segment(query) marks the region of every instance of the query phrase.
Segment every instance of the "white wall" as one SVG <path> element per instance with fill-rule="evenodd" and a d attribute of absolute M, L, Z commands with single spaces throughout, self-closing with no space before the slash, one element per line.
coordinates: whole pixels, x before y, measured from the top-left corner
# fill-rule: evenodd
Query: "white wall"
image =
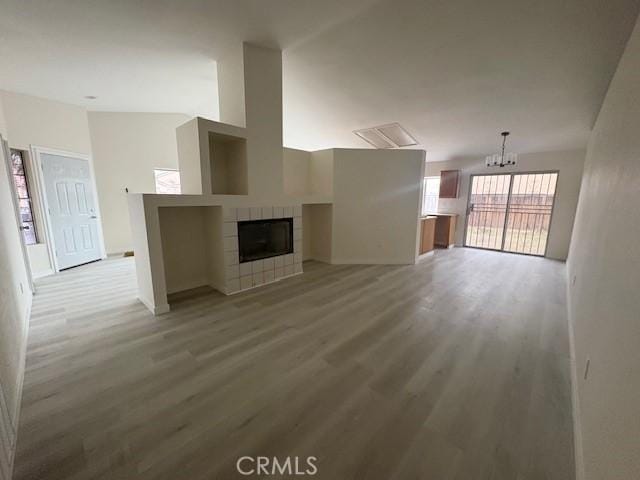
<path fill-rule="evenodd" d="M 415 262 L 416 244 L 422 177 L 424 170 L 424 150 L 411 150 L 333 149 L 333 228 L 332 263 L 411 264 Z"/>
<path fill-rule="evenodd" d="M 627 480 L 640 478 L 640 282 L 640 75 L 640 22 L 638 22 L 615 74 L 590 138 L 568 265 L 569 292 L 568 298 L 573 350 L 575 356 L 574 387 L 576 406 L 577 470 L 579 480 Z M 586 380 L 584 374 L 588 358 L 591 362 Z"/>
<path fill-rule="evenodd" d="M 132 243 L 124 188 L 128 187 L 131 192 L 155 192 L 153 168 L 178 168 L 175 127 L 189 120 L 188 116 L 180 114 L 99 112 L 87 112 L 84 108 L 11 92 L 1 91 L 11 147 L 29 151 L 30 145 L 92 155 L 93 159 L 107 253 L 121 252 L 132 249 Z M 41 244 L 27 247 L 32 270 L 36 276 L 51 269 L 41 227 Z M 31 192 L 35 199 L 37 222 L 42 225 L 43 212 L 39 208 L 39 192 L 32 184 Z"/>
<path fill-rule="evenodd" d="M 426 176 L 439 176 L 442 170 L 461 170 L 459 194 L 458 199 L 439 199 L 439 212 L 444 213 L 455 213 L 459 215 L 456 227 L 456 245 L 463 245 L 464 230 L 471 174 L 547 171 L 552 170 L 559 171 L 555 202 L 548 244 L 547 257 L 564 260 L 568 254 L 576 207 L 579 195 L 585 152 L 581 150 L 576 151 L 544 152 L 519 155 L 516 167 L 508 167 L 502 168 L 498 171 L 494 168 L 486 168 L 483 158 L 463 158 L 442 162 L 426 162 Z"/>
<path fill-rule="evenodd" d="M 4 157 L 0 150 L 0 480 L 9 480 L 14 455 L 24 368 L 28 322 L 28 314 L 31 302 L 31 293 L 28 286 L 27 270 L 23 259 L 17 222 L 11 196 L 12 192 L 9 181 L 9 175 Z M 3 114 L 3 100 L 0 95 L 0 133 L 6 140 L 8 132 L 7 123 Z"/>
<path fill-rule="evenodd" d="M 312 152 L 288 148 L 283 148 L 283 174 L 284 192 L 289 195 L 311 195 L 318 194 L 328 196 L 333 195 L 333 149 L 316 151 Z"/>
<path fill-rule="evenodd" d="M 281 195 L 283 191 L 282 103 L 282 52 L 245 43 L 243 47 L 244 59 L 244 89 L 247 143 L 248 186 L 249 194 L 267 198 Z"/>
<path fill-rule="evenodd" d="M 303 241 L 303 261 L 311 259 L 327 263 L 331 263 L 332 253 L 332 240 L 333 206 L 329 204 L 302 205 Z"/>
<path fill-rule="evenodd" d="M 30 146 L 36 146 L 84 154 L 91 154 L 91 144 L 87 120 L 87 111 L 83 108 L 36 97 L 1 90 L 0 94 L 3 102 L 10 146 L 14 148 L 24 150 L 30 153 Z M 30 174 L 30 192 L 34 200 L 34 206 L 37 225 L 40 229 L 40 244 L 27 247 L 32 273 L 36 276 L 50 272 L 51 268 L 45 241 L 43 223 L 44 214 L 40 208 L 40 193 L 35 186 L 33 174 Z M 28 173 L 33 171 L 33 161 L 29 158 Z"/>
<path fill-rule="evenodd" d="M 291 195 L 305 195 L 311 192 L 311 176 L 310 171 L 311 153 L 307 151 L 288 148 L 283 148 L 283 179 L 284 193 Z"/>
<path fill-rule="evenodd" d="M 118 253 L 133 249 L 125 188 L 137 193 L 155 193 L 154 168 L 178 169 L 176 128 L 190 119 L 188 116 L 180 114 L 89 112 L 88 116 L 97 186 L 107 253 Z"/>
<path fill-rule="evenodd" d="M 207 207 L 184 208 L 178 207 L 159 208 L 161 238 L 163 249 L 163 256 L 167 287 L 167 293 L 179 292 L 208 284 L 209 265 L 207 261 L 209 257 L 209 250 L 206 221 Z"/>
<path fill-rule="evenodd" d="M 212 119 L 225 123 L 241 127 L 246 125 L 245 109 L 244 74 L 244 70 L 243 47 L 241 43 L 234 43 L 223 48 L 227 55 L 216 59 L 217 69 L 218 95 L 218 103 L 219 113 L 218 118 Z"/>
<path fill-rule="evenodd" d="M 91 154 L 91 143 L 87 120 L 87 113 L 84 108 L 40 98 L 11 92 L 2 91 L 2 97 L 10 139 L 10 145 L 14 148 L 29 150 L 30 145 L 52 148 L 76 153 Z"/>
<path fill-rule="evenodd" d="M 311 152 L 310 163 L 310 193 L 315 194 L 319 194 L 331 196 L 333 194 L 334 182 L 334 149 Z"/>
<path fill-rule="evenodd" d="M 6 138 L 8 129 L 4 112 L 3 97 L 1 90 L 0 93 L 0 135 L 1 133 L 6 140 Z"/>

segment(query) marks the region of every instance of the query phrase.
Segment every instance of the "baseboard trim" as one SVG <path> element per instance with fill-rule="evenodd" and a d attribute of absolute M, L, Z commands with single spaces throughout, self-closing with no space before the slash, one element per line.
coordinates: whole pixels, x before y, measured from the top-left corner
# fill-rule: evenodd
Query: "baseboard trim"
<path fill-rule="evenodd" d="M 349 259 L 333 258 L 331 264 L 337 265 L 340 264 L 365 265 L 415 265 L 415 260 L 413 257 L 411 260 L 403 259 L 379 259 L 357 258 L 356 259 L 350 258 Z"/>
<path fill-rule="evenodd" d="M 188 281 L 180 284 L 171 288 L 167 288 L 167 295 L 169 295 L 205 286 L 209 286 L 209 282 L 207 278 L 199 278 L 199 279 Z"/>
<path fill-rule="evenodd" d="M 29 291 L 24 318 L 25 331 L 21 343 L 19 366 L 16 391 L 17 393 L 17 401 L 13 413 L 12 419 L 7 407 L 10 418 L 8 418 L 9 423 L 8 427 L 12 430 L 13 436 L 11 445 L 9 447 L 7 468 L 10 480 L 13 476 L 14 463 L 18 436 L 24 380 L 26 369 L 26 356 L 28 340 L 30 319 L 33 301 L 33 293 Z M 6 405 L 7 405 L 6 398 L 2 398 Z M 4 397 L 4 393 L 0 390 L 0 394 Z"/>
<path fill-rule="evenodd" d="M 153 303 L 147 300 L 140 296 L 138 296 L 137 299 L 154 315 L 160 315 L 169 312 L 170 308 L 169 304 L 154 305 Z"/>
<path fill-rule="evenodd" d="M 570 366 L 571 388 L 572 413 L 574 445 L 574 457 L 576 480 L 585 480 L 584 460 L 581 430 L 578 385 L 578 377 L 575 347 L 575 339 L 572 319 L 571 306 L 569 295 L 569 290 L 571 287 L 568 268 L 565 268 L 567 315 L 570 350 Z"/>
<path fill-rule="evenodd" d="M 52 275 L 55 273 L 53 269 L 49 269 L 40 272 L 36 272 L 32 273 L 32 277 L 35 279 L 37 279 Z"/>
<path fill-rule="evenodd" d="M 420 262 L 429 258 L 430 257 L 434 256 L 435 252 L 435 250 L 431 250 L 431 251 L 421 254 L 417 257 L 417 259 L 416 263 Z"/>

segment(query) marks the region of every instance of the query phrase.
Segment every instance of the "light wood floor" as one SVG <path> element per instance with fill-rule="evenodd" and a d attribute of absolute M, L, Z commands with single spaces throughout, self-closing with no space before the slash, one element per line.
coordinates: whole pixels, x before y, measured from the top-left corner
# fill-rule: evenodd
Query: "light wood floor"
<path fill-rule="evenodd" d="M 243 478 L 234 469 L 238 456 L 317 456 L 319 472 L 313 479 L 457 479 L 569 480 L 574 478 L 568 347 L 563 264 L 544 259 L 466 249 L 441 251 L 416 266 L 332 266 L 307 262 L 303 275 L 228 298 L 215 293 L 186 295 L 176 300 L 169 314 L 155 318 L 136 300 L 133 259 L 107 260 L 40 281 L 32 315 L 15 474 L 15 479 L 152 479 L 183 480 Z"/>

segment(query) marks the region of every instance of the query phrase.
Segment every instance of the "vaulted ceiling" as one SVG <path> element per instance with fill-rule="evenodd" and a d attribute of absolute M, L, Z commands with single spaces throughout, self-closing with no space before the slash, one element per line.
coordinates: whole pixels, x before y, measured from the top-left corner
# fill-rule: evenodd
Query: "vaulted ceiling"
<path fill-rule="evenodd" d="M 640 7 L 640 0 L 483 0 L 235 0 L 47 1 L 0 0 L 0 88 L 85 106 L 93 110 L 178 112 L 213 117 L 217 115 L 216 59 L 243 40 L 283 48 L 285 145 L 308 149 L 331 147 L 368 147 L 352 130 L 398 121 L 418 139 L 430 160 L 489 153 L 498 147 L 500 130 L 512 130 L 511 147 L 520 152 L 583 148 Z"/>

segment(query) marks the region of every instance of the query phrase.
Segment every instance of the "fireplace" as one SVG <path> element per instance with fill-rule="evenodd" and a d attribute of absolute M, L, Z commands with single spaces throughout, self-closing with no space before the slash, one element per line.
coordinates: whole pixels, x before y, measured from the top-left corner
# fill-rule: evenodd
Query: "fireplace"
<path fill-rule="evenodd" d="M 238 221 L 238 227 L 239 262 L 242 263 L 293 253 L 293 218 L 281 218 L 279 219 L 270 219 L 246 221 Z"/>

